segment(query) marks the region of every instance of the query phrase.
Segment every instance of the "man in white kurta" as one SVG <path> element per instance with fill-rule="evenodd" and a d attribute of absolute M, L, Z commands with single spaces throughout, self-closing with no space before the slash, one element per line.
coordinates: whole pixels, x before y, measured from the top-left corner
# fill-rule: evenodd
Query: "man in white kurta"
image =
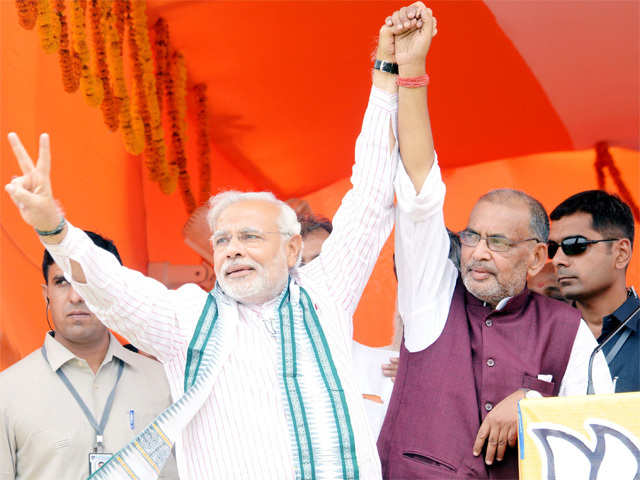
<path fill-rule="evenodd" d="M 336 436 L 333 426 L 338 420 L 335 408 L 310 408 L 307 417 L 313 445 L 313 460 L 316 478 L 380 478 L 381 472 L 374 439 L 369 428 L 357 382 L 353 375 L 351 355 L 352 316 L 381 249 L 393 226 L 393 184 L 398 156 L 392 129 L 397 109 L 394 83 L 379 72 L 374 72 L 374 82 L 360 135 L 356 144 L 356 160 L 351 180 L 354 187 L 346 194 L 333 220 L 334 231 L 324 245 L 319 257 L 303 267 L 288 266 L 292 285 L 308 292 L 332 359 L 331 368 L 339 379 L 339 393 L 345 401 L 355 469 L 345 470 L 344 459 L 340 465 Z M 286 398 L 282 393 L 278 367 L 280 332 L 278 326 L 278 305 L 282 297 L 280 291 L 263 302 L 235 301 L 222 284 L 217 306 L 219 316 L 229 327 L 225 334 L 224 356 L 208 397 L 180 434 L 175 446 L 179 472 L 182 479 L 292 479 L 301 476 L 298 466 L 299 446 L 288 424 Z M 54 206 L 48 175 L 49 165 L 48 136 L 42 137 L 39 163 L 34 166 L 15 135 L 11 133 L 10 141 L 24 174 L 6 188 L 26 221 L 36 228 L 46 247 L 90 308 L 107 325 L 144 350 L 155 355 L 164 365 L 175 402 L 185 391 L 185 370 L 189 346 L 209 294 L 191 283 L 173 291 L 138 272 L 120 266 L 110 254 L 94 247 L 84 233 L 63 220 Z M 311 349 L 299 349 L 295 367 L 299 372 L 299 390 L 305 399 L 321 399 L 327 394 L 321 384 L 312 382 L 305 372 L 319 362 Z M 218 242 L 237 244 L 250 238 L 244 230 L 229 226 L 229 239 L 223 238 Z M 244 272 L 216 269 L 218 277 L 229 275 L 228 281 Z M 214 224 L 214 250 L 218 241 L 216 236 L 220 221 Z M 294 231 L 285 241 L 287 249 L 296 236 Z M 284 232 L 262 230 L 265 237 Z M 214 253 L 214 266 L 221 266 Z"/>

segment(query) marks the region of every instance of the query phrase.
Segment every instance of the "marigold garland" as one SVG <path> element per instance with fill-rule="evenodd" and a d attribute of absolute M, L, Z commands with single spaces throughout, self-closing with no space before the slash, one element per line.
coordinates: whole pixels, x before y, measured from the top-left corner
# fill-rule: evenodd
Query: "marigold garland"
<path fill-rule="evenodd" d="M 203 204 L 209 199 L 210 195 L 211 170 L 210 161 L 210 147 L 209 138 L 208 111 L 207 86 L 203 82 L 194 86 L 193 89 L 196 96 L 197 114 L 197 136 L 198 154 L 199 176 L 199 203 Z"/>
<path fill-rule="evenodd" d="M 65 7 L 64 0 L 56 0 L 56 13 L 59 19 L 61 27 L 59 53 L 59 59 L 62 75 L 63 86 L 65 91 L 69 93 L 75 92 L 79 86 L 79 71 L 74 70 L 74 59 L 70 47 L 68 26 L 66 17 L 64 13 Z"/>
<path fill-rule="evenodd" d="M 19 23 L 22 27 L 29 30 L 33 29 L 36 23 L 38 17 L 38 13 L 37 0 L 16 0 L 16 6 L 18 15 Z"/>
<path fill-rule="evenodd" d="M 183 200 L 189 215 L 196 209 L 196 202 L 190 187 L 190 178 L 187 169 L 187 162 L 185 150 L 186 136 L 186 68 L 183 55 L 178 52 L 174 52 L 171 57 L 169 68 L 169 74 L 166 79 L 165 87 L 169 117 L 171 122 L 171 147 L 172 159 L 169 167 L 171 172 L 176 168 L 178 172 L 178 180 Z"/>
<path fill-rule="evenodd" d="M 86 38 L 85 23 L 85 9 L 86 3 L 81 0 L 72 0 L 72 5 L 71 26 L 74 48 L 78 55 L 80 66 L 80 84 L 86 100 L 90 106 L 97 106 L 101 104 L 104 94 L 102 83 L 93 73 L 90 66 L 90 53 Z"/>
<path fill-rule="evenodd" d="M 101 105 L 104 121 L 108 128 L 112 131 L 117 131 L 119 123 L 118 113 L 120 105 L 116 98 L 114 98 L 113 91 L 111 87 L 110 74 L 106 58 L 106 52 L 104 30 L 111 19 L 110 10 L 110 4 L 109 0 L 91 0 L 90 7 L 90 14 L 93 37 L 93 44 L 95 55 L 95 66 L 98 78 L 102 84 L 104 95 Z"/>
<path fill-rule="evenodd" d="M 82 62 L 80 57 L 78 53 L 72 45 L 70 49 L 71 54 L 73 74 L 73 78 L 77 79 L 78 84 L 80 84 L 81 73 L 82 69 Z"/>
<path fill-rule="evenodd" d="M 126 151 L 134 155 L 140 155 L 144 149 L 144 127 L 140 116 L 135 109 L 135 105 L 132 104 L 128 93 L 124 73 L 123 50 L 122 38 L 118 32 L 118 23 L 122 20 L 124 26 L 124 17 L 126 9 L 117 10 L 114 3 L 114 21 L 108 22 L 106 26 L 106 36 L 107 58 L 109 69 L 113 77 L 114 98 L 119 102 L 119 121 L 125 147 Z"/>
<path fill-rule="evenodd" d="M 168 25 L 164 18 L 160 17 L 153 26 L 154 36 L 154 49 L 156 84 L 156 89 L 159 109 L 162 113 L 162 101 L 167 80 L 169 65 L 169 32 Z"/>
<path fill-rule="evenodd" d="M 151 179 L 158 182 L 162 191 L 167 194 L 172 193 L 176 187 L 177 175 L 170 175 L 167 164 L 161 115 L 158 104 L 150 43 L 148 33 L 146 11 L 146 4 L 144 0 L 133 0 L 131 7 L 131 13 L 128 18 L 130 31 L 130 49 L 134 65 L 133 70 L 136 83 L 136 94 L 139 110 L 143 121 L 146 140 L 145 159 Z"/>
<path fill-rule="evenodd" d="M 112 10 L 114 18 L 114 22 L 117 34 L 121 42 L 124 37 L 125 17 L 129 10 L 129 5 L 127 1 L 123 0 L 113 0 Z"/>
<path fill-rule="evenodd" d="M 126 0 L 126 10 L 125 23 L 127 27 L 128 33 L 127 37 L 129 46 L 129 53 L 132 66 L 134 81 L 134 88 L 136 99 L 135 105 L 143 123 L 144 146 L 151 145 L 151 132 L 150 123 L 151 125 L 150 114 L 147 105 L 142 76 L 142 70 L 137 43 L 136 42 L 135 35 L 131 13 L 130 4 L 128 0 Z M 157 179 L 152 168 L 148 165 L 150 172 L 151 179 L 155 181 Z"/>
<path fill-rule="evenodd" d="M 56 13 L 51 7 L 50 0 L 38 0 L 37 7 L 37 23 L 43 49 L 47 53 L 54 53 L 59 49 L 61 28 L 60 21 Z"/>
<path fill-rule="evenodd" d="M 115 132 L 120 125 L 126 150 L 135 155 L 144 152 L 151 179 L 157 181 L 165 194 L 173 193 L 179 181 L 183 200 L 189 214 L 195 210 L 196 202 L 190 186 L 186 154 L 186 94 L 187 76 L 184 56 L 177 52 L 169 55 L 170 42 L 167 22 L 161 17 L 154 25 L 154 48 L 152 52 L 146 13 L 146 0 L 71 0 L 69 19 L 65 13 L 65 0 L 15 0 L 20 25 L 29 30 L 37 25 L 43 48 L 48 54 L 58 50 L 64 90 L 72 93 L 80 87 L 88 104 L 92 106 L 101 105 L 106 125 Z M 198 145 L 200 178 L 199 193 L 202 202 L 207 200 L 210 190 L 209 144 L 206 87 L 203 83 L 195 88 L 198 106 Z M 135 102 L 130 98 L 125 80 L 123 46 L 126 30 L 134 80 Z M 162 116 L 163 96 L 167 99 L 168 116 L 171 124 L 171 162 L 167 163 Z M 86 22 L 87 5 L 89 9 L 92 32 L 93 53 L 87 41 Z M 154 72 L 154 54 L 157 66 Z"/>

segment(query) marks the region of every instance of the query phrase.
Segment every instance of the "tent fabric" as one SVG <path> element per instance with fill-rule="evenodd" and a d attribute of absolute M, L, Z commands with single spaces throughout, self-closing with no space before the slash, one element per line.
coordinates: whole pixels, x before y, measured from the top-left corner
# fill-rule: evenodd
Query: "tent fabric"
<path fill-rule="evenodd" d="M 640 201 L 639 156 L 638 50 L 640 6 L 637 2 L 434 2 L 430 5 L 438 18 L 439 32 L 428 58 L 430 108 L 437 148 L 448 187 L 445 215 L 450 228 L 462 229 L 475 197 L 499 185 L 525 189 L 549 208 L 579 189 L 596 188 L 592 144 L 605 139 L 635 201 Z M 167 20 L 172 46 L 185 55 L 189 85 L 206 82 L 209 100 L 212 173 L 211 189 L 270 190 L 282 198 L 306 198 L 317 213 L 332 216 L 348 186 L 354 146 L 370 84 L 370 57 L 381 21 L 402 3 L 385 1 L 322 2 L 218 2 L 147 0 L 149 24 L 161 16 Z M 37 152 L 37 135 L 44 130 L 52 137 L 54 193 L 75 225 L 102 233 L 116 242 L 127 265 L 145 272 L 149 261 L 196 265 L 201 259 L 184 244 L 180 231 L 188 218 L 179 194 L 165 195 L 149 180 L 140 158 L 126 154 L 119 133 L 108 132 L 99 109 L 89 107 L 79 93 L 64 93 L 57 56 L 43 53 L 37 33 L 19 26 L 14 2 L 0 2 L 0 134 L 17 131 L 30 151 Z M 39 346 L 47 326 L 39 284 L 42 247 L 30 228 L 26 227 L 5 193 L 0 198 L 0 370 Z M 387 242 L 356 316 L 355 339 L 370 345 L 386 345 L 391 338 L 394 297 L 386 293 L 395 289 L 391 260 L 392 244 Z M 187 149 L 188 167 L 195 192 L 197 171 L 193 96 L 188 97 Z M 0 182 L 6 184 L 18 170 L 6 140 L 0 140 Z M 629 283 L 640 283 L 637 254 L 629 271 Z"/>

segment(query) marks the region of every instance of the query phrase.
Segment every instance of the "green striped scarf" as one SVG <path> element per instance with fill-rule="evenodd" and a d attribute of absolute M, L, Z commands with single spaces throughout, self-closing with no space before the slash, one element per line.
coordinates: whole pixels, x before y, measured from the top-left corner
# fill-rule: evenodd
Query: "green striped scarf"
<path fill-rule="evenodd" d="M 280 384 L 290 436 L 291 452 L 297 479 L 306 480 L 341 477 L 350 480 L 360 479 L 354 437 L 347 403 L 331 352 L 315 309 L 307 292 L 290 279 L 288 286 L 281 294 L 277 303 L 279 322 L 277 326 Z M 227 341 L 234 326 L 219 315 L 218 305 L 224 294 L 217 284 L 215 289 L 209 294 L 190 343 L 187 354 L 184 383 L 184 394 L 163 412 L 132 441 L 117 453 L 98 471 L 88 478 L 97 480 L 136 479 L 156 479 L 169 456 L 175 440 L 208 398 L 233 342 Z M 330 409 L 333 419 L 332 424 L 315 421 L 321 409 Z M 317 448 L 320 438 L 330 445 L 330 454 L 318 455 Z M 307 392 L 311 384 L 322 389 L 324 398 L 312 398 Z M 303 352 L 305 357 L 314 359 L 313 365 L 306 364 L 303 372 L 299 358 Z"/>

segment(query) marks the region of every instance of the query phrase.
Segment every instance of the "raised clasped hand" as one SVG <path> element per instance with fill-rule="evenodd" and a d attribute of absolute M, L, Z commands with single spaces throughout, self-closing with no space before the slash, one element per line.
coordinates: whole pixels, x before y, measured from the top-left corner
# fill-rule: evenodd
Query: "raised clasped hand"
<path fill-rule="evenodd" d="M 50 166 L 51 162 L 49 137 L 46 133 L 40 136 L 38 161 L 34 164 L 16 133 L 9 133 L 8 140 L 22 172 L 22 176 L 14 177 L 10 183 L 4 187 L 17 207 L 23 219 L 34 228 L 45 231 L 55 229 L 60 222 L 62 215 L 52 195 L 50 176 Z"/>
<path fill-rule="evenodd" d="M 394 36 L 394 47 L 395 59 L 400 67 L 407 65 L 424 67 L 424 62 L 433 38 L 437 33 L 437 20 L 433 15 L 432 10 L 428 8 L 421 2 L 416 2 L 409 6 L 401 8 L 385 19 L 385 25 L 390 28 Z"/>

